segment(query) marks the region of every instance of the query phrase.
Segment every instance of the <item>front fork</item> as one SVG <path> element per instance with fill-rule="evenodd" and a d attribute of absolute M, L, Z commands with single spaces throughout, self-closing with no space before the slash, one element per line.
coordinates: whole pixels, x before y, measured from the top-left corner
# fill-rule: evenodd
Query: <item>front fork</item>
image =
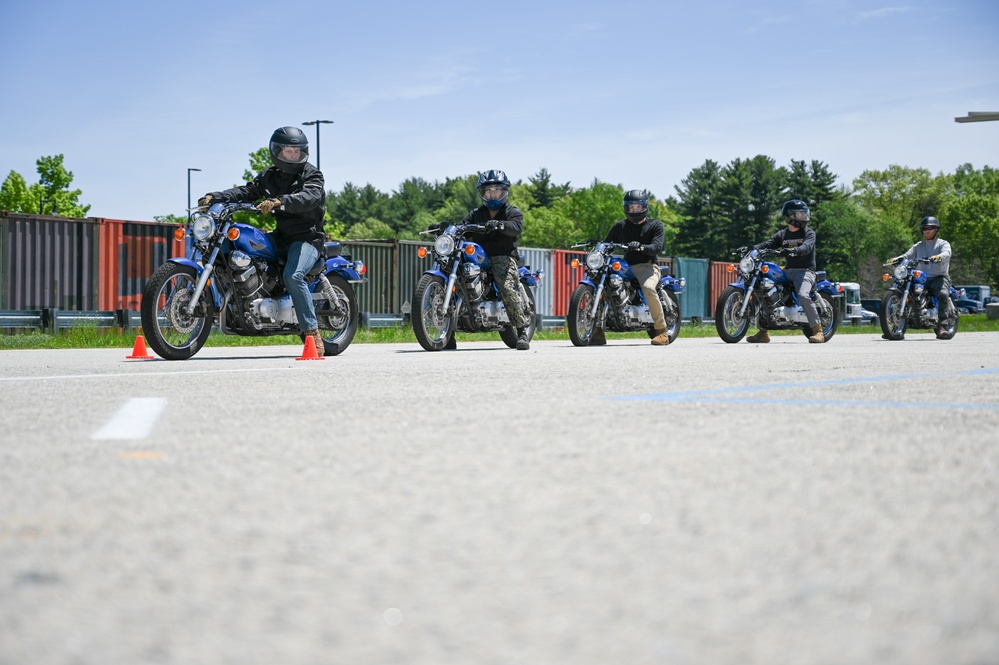
<path fill-rule="evenodd" d="M 607 278 L 607 274 L 606 270 L 602 275 L 595 291 L 594 300 L 590 316 L 595 322 L 597 319 L 597 315 L 601 300 L 602 295 Z"/>
<path fill-rule="evenodd" d="M 751 294 L 755 286 L 758 276 L 754 274 L 749 285 L 747 286 L 746 290 L 746 294 L 743 305 L 739 313 L 739 319 L 744 318 L 751 299 Z"/>
<path fill-rule="evenodd" d="M 186 307 L 186 312 L 189 316 L 193 316 L 195 309 L 206 286 L 214 269 L 214 263 L 220 251 L 220 246 L 216 246 L 205 265 L 196 285 L 194 292 L 189 302 Z"/>
<path fill-rule="evenodd" d="M 453 267 L 451 274 L 449 275 L 446 287 L 445 297 L 442 306 L 442 316 L 446 314 L 450 303 L 451 297 L 455 287 L 460 266 L 460 262 L 456 260 Z"/>

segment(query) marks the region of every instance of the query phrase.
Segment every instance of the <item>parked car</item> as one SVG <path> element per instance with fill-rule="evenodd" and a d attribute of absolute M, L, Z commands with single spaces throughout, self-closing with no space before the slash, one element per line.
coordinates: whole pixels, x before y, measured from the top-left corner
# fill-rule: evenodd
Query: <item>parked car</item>
<path fill-rule="evenodd" d="M 986 285 L 954 285 L 953 288 L 959 293 L 959 297 L 954 299 L 955 306 L 963 313 L 967 313 L 971 314 L 980 313 L 985 311 L 985 304 L 991 301 L 990 292 L 990 287 Z"/>

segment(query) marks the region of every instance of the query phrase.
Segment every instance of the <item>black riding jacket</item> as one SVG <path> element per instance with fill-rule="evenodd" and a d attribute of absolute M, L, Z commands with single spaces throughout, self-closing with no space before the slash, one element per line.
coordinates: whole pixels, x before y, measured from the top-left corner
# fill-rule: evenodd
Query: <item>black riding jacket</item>
<path fill-rule="evenodd" d="M 275 234 L 288 243 L 298 241 L 308 242 L 321 251 L 325 240 L 323 225 L 325 199 L 324 178 L 321 172 L 310 163 L 306 163 L 300 174 L 288 174 L 273 166 L 267 168 L 245 185 L 210 194 L 215 198 L 227 202 L 254 202 L 262 199 L 279 198 L 283 203 L 273 211 L 277 223 Z"/>
<path fill-rule="evenodd" d="M 492 220 L 503 222 L 503 229 L 481 233 L 468 233 L 466 238 L 481 245 L 488 257 L 505 255 L 518 258 L 518 243 L 523 227 L 523 214 L 517 207 L 504 203 L 497 213 L 495 217 L 491 217 L 488 207 L 484 205 L 471 211 L 461 220 L 461 224 L 484 224 Z"/>
<path fill-rule="evenodd" d="M 627 250 L 624 255 L 625 261 L 631 265 L 643 263 L 654 263 L 664 244 L 664 226 L 660 220 L 648 218 L 644 223 L 638 224 L 631 222 L 627 219 L 618 220 L 610 229 L 604 241 L 622 244 L 628 244 L 633 241 L 641 242 L 641 248 L 637 251 Z"/>
<path fill-rule="evenodd" d="M 785 268 L 792 269 L 810 269 L 815 270 L 816 266 L 815 255 L 816 235 L 812 228 L 805 227 L 792 232 L 787 227 L 778 231 L 769 239 L 754 246 L 755 250 L 789 248 L 795 253 L 787 257 Z"/>

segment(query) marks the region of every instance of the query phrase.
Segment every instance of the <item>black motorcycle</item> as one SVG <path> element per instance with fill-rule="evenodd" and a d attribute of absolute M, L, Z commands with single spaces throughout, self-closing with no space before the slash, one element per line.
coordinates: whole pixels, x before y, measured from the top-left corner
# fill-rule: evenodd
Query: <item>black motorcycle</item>
<path fill-rule="evenodd" d="M 651 338 L 656 336 L 651 313 L 643 291 L 629 264 L 622 258 L 613 256 L 613 252 L 624 252 L 628 245 L 606 242 L 587 242 L 578 244 L 573 247 L 592 247 L 585 260 L 586 272 L 570 299 L 567 315 L 567 329 L 574 346 L 588 346 L 597 328 L 614 332 L 646 331 Z M 657 291 L 664 315 L 669 343 L 676 341 L 681 325 L 681 313 L 677 295 L 683 292 L 685 280 L 666 275 L 661 278 Z M 571 266 L 578 268 L 581 264 L 578 259 L 573 259 Z"/>
<path fill-rule="evenodd" d="M 956 307 L 952 307 L 952 317 L 940 322 L 938 298 L 927 288 L 928 280 L 924 271 L 918 269 L 919 265 L 930 263 L 929 259 L 903 259 L 896 263 L 886 263 L 885 267 L 893 267 L 892 274 L 883 274 L 883 280 L 893 282 L 882 299 L 880 311 L 880 323 L 885 338 L 895 341 L 902 340 L 907 329 L 911 328 L 936 330 L 938 337 L 949 340 L 955 336 L 958 326 L 959 313 Z M 956 290 L 950 287 L 950 295 L 953 301 L 957 294 Z"/>

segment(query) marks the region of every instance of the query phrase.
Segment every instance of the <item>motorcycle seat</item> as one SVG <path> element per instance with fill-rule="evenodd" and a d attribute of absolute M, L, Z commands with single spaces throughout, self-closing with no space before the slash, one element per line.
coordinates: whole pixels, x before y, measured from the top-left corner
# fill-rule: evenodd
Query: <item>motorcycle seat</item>
<path fill-rule="evenodd" d="M 823 270 L 817 270 L 815 274 L 816 274 L 816 283 L 827 280 L 827 272 Z"/>
<path fill-rule="evenodd" d="M 341 243 L 338 241 L 330 241 L 324 243 L 324 247 L 326 258 L 333 258 L 341 255 L 342 248 Z"/>

